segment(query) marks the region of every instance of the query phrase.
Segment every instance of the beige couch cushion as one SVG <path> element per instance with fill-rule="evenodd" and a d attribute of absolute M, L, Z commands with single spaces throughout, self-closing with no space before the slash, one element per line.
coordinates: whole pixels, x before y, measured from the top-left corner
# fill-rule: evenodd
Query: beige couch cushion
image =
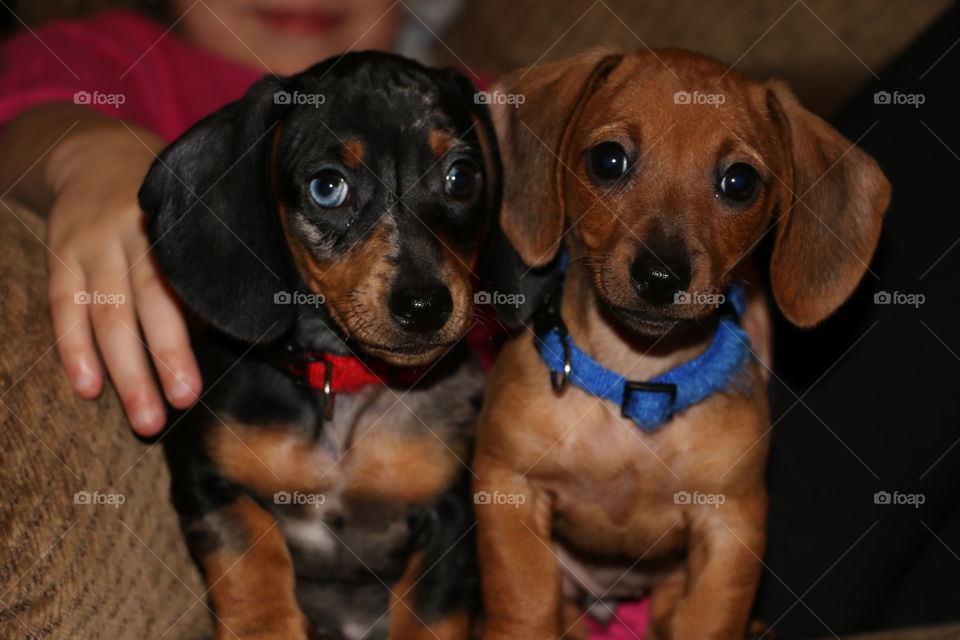
<path fill-rule="evenodd" d="M 0 200 L 0 364 L 0 486 L 3 492 L 0 527 L 4 543 L 0 551 L 0 638 L 144 638 L 187 639 L 209 634 L 209 613 L 201 600 L 205 589 L 184 545 L 169 497 L 169 478 L 160 447 L 138 442 L 128 427 L 111 388 L 96 402 L 81 401 L 73 394 L 61 370 L 48 317 L 43 221 L 11 201 Z M 117 502 L 122 495 L 123 505 L 91 504 L 96 500 Z"/>

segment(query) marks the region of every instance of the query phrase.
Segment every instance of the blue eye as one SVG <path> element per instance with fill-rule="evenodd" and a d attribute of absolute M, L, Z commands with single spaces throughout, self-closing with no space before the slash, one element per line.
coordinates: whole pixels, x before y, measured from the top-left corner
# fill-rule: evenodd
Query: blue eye
<path fill-rule="evenodd" d="M 479 174 L 477 169 L 471 162 L 460 160 L 451 165 L 444 179 L 444 188 L 446 193 L 452 197 L 458 199 L 465 199 L 474 195 L 477 189 Z"/>
<path fill-rule="evenodd" d="M 345 177 L 336 170 L 324 170 L 311 180 L 309 184 L 310 195 L 316 204 L 324 208 L 335 208 L 341 206 L 347 198 L 349 187 Z"/>
<path fill-rule="evenodd" d="M 599 144 L 591 150 L 589 162 L 590 169 L 593 176 L 601 181 L 615 180 L 624 175 L 629 167 L 629 162 L 626 152 L 621 145 L 615 142 L 609 141 Z"/>

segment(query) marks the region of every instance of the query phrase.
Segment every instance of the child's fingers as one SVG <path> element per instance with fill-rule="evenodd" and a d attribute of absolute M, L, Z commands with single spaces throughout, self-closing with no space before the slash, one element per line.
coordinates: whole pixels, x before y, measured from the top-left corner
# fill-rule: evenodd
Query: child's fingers
<path fill-rule="evenodd" d="M 186 408 L 196 401 L 202 387 L 201 377 L 190 343 L 187 327 L 182 313 L 170 290 L 159 277 L 155 267 L 149 259 L 143 259 L 133 268 L 132 279 L 137 312 L 158 374 L 170 404 L 178 408 Z"/>
<path fill-rule="evenodd" d="M 160 431 L 164 423 L 165 411 L 147 360 L 145 349 L 141 340 L 130 283 L 114 265 L 105 272 L 102 268 L 91 275 L 91 284 L 100 294 L 113 297 L 102 298 L 103 304 L 93 304 L 90 311 L 95 334 L 104 362 L 134 430 L 143 436 L 151 436 Z"/>
<path fill-rule="evenodd" d="M 102 372 L 94 345 L 89 316 L 89 303 L 90 293 L 84 290 L 85 279 L 76 277 L 84 271 L 76 264 L 69 269 L 57 260 L 53 258 L 50 262 L 49 300 L 53 329 L 60 358 L 71 385 L 77 394 L 86 399 L 95 398 L 102 389 Z"/>

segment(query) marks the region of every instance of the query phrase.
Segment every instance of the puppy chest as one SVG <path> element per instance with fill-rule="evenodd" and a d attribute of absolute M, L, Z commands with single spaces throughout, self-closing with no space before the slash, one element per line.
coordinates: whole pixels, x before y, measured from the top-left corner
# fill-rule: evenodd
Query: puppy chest
<path fill-rule="evenodd" d="M 411 535 L 411 514 L 387 505 L 364 504 L 343 500 L 336 496 L 328 502 L 305 508 L 274 509 L 290 551 L 296 577 L 296 592 L 300 606 L 322 637 L 353 639 L 366 638 L 385 638 L 389 621 L 389 585 L 395 584 L 403 574 Z"/>
<path fill-rule="evenodd" d="M 352 415 L 346 410 L 316 431 L 299 424 L 263 425 L 228 422 L 225 428 L 211 428 L 206 440 L 207 451 L 222 476 L 252 490 L 266 501 L 311 507 L 318 499 L 336 496 L 337 500 L 410 504 L 427 504 L 454 481 L 466 458 L 467 439 L 439 424 L 431 428 L 421 424 L 406 410 L 386 413 L 370 412 Z"/>
<path fill-rule="evenodd" d="M 724 491 L 739 483 L 743 474 L 757 465 L 753 449 L 765 451 L 763 410 L 754 397 L 736 393 L 718 393 L 678 414 L 669 422 L 652 431 L 645 431 L 630 420 L 622 418 L 612 404 L 595 398 L 581 399 L 576 396 L 556 400 L 549 433 L 539 439 L 540 451 L 531 451 L 541 458 L 533 471 L 547 482 L 556 483 L 558 492 L 577 496 L 581 499 L 605 506 L 616 520 L 619 512 L 630 510 L 643 501 L 672 504 L 674 493 L 681 490 Z M 572 423 L 565 415 L 577 416 Z M 549 455 L 541 455 L 548 447 Z"/>
<path fill-rule="evenodd" d="M 329 498 L 311 506 L 278 505 L 271 508 L 288 544 L 299 581 L 363 583 L 376 580 L 375 576 L 394 576 L 398 579 L 404 567 L 398 560 L 409 543 L 412 518 L 415 514 L 415 509 L 403 506 L 345 499 L 342 495 L 333 494 Z"/>
<path fill-rule="evenodd" d="M 585 402 L 571 402 L 574 398 L 556 398 L 548 426 L 529 450 L 534 474 L 549 482 L 572 485 L 571 490 L 588 493 L 591 501 L 635 503 L 635 491 L 641 488 L 647 493 L 669 480 L 671 468 L 681 462 L 687 445 L 679 433 L 645 433 L 629 420 L 622 419 L 612 404 L 591 398 Z"/>

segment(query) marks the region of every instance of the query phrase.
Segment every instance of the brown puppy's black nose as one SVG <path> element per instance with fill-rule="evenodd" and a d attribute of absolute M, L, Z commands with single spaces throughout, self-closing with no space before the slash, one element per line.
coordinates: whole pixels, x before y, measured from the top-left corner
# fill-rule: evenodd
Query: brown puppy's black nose
<path fill-rule="evenodd" d="M 691 272 L 689 261 L 685 259 L 670 259 L 666 256 L 658 256 L 646 250 L 637 255 L 630 267 L 630 273 L 634 286 L 641 297 L 646 301 L 655 305 L 669 304 L 674 302 L 676 294 L 685 290 L 690 286 Z"/>
<path fill-rule="evenodd" d="M 453 302 L 448 289 L 440 284 L 426 287 L 413 287 L 394 290 L 390 296 L 389 309 L 397 323 L 406 331 L 414 333 L 426 333 L 438 330 L 445 324 L 452 310 Z"/>

